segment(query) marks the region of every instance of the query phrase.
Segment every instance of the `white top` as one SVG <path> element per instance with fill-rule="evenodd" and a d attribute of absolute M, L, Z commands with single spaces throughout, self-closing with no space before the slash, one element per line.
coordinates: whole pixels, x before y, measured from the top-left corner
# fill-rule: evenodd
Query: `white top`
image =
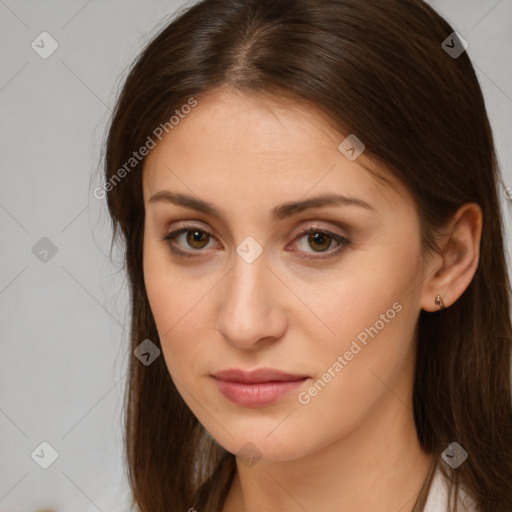
<path fill-rule="evenodd" d="M 432 481 L 427 500 L 425 505 L 424 512 L 447 512 L 449 503 L 448 496 L 449 481 L 441 472 L 438 467 Z M 460 512 L 478 512 L 476 505 L 472 499 L 459 487 L 458 505 Z"/>

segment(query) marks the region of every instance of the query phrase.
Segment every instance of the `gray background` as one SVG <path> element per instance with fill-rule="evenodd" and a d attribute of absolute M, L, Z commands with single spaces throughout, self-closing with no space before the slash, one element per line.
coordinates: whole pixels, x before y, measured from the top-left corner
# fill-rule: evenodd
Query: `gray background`
<path fill-rule="evenodd" d="M 0 37 L 1 58 L 0 85 L 1 153 L 0 226 L 3 246 L 0 273 L 1 356 L 0 363 L 0 511 L 35 511 L 44 507 L 62 511 L 126 511 L 127 488 L 123 456 L 121 423 L 127 354 L 127 283 L 120 269 L 120 254 L 117 250 L 109 261 L 110 231 L 105 205 L 93 197 L 92 189 L 100 184 L 98 171 L 101 144 L 114 99 L 126 69 L 146 41 L 183 2 L 177 1 L 46 1 L 0 0 Z M 509 59 L 512 36 L 512 0 L 431 0 L 431 4 L 464 36 L 484 92 L 506 185 L 512 186 L 511 161 L 512 66 Z M 60 455 L 45 471 L 30 456 L 43 440 L 49 442 Z M 48 59 L 42 59 L 30 46 L 46 30 L 60 45 Z M 510 204 L 504 192 L 505 217 L 510 240 Z M 56 246 L 57 252 L 44 254 L 45 236 Z"/>

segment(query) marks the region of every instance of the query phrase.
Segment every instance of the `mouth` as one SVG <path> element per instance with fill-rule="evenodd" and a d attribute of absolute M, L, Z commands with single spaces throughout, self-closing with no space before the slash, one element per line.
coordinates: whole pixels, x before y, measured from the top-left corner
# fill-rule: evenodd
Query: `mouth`
<path fill-rule="evenodd" d="M 269 368 L 261 368 L 249 372 L 238 369 L 230 369 L 221 371 L 216 373 L 211 376 L 215 381 L 220 392 L 228 399 L 239 406 L 248 407 L 260 407 L 272 404 L 299 387 L 309 378 L 309 376 L 292 374 Z"/>

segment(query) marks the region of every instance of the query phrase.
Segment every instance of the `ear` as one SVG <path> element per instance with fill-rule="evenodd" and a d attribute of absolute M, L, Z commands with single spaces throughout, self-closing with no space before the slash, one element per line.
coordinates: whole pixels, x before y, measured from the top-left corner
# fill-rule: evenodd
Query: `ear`
<path fill-rule="evenodd" d="M 421 307 L 427 311 L 436 311 L 441 309 L 435 302 L 437 295 L 441 297 L 445 307 L 449 307 L 461 296 L 471 283 L 479 263 L 480 245 L 483 218 L 482 211 L 479 205 L 475 203 L 468 203 L 461 206 L 449 223 L 444 229 L 438 241 L 442 254 L 435 253 L 427 265 L 426 272 L 427 277 L 424 282 L 421 299 Z"/>

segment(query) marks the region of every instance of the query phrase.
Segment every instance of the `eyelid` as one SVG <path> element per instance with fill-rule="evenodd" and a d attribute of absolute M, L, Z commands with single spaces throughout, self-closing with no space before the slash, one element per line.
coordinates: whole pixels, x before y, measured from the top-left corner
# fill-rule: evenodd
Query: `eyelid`
<path fill-rule="evenodd" d="M 335 232 L 334 229 L 342 230 L 346 232 L 348 231 L 347 227 L 343 228 L 341 225 L 337 225 L 334 227 L 323 225 L 321 221 L 311 221 L 309 222 L 301 222 L 301 223 L 299 228 L 293 230 L 291 236 L 292 240 L 294 240 L 299 236 L 312 230 L 313 230 L 342 238 L 348 238 L 349 234 L 344 235 L 338 232 Z"/>

